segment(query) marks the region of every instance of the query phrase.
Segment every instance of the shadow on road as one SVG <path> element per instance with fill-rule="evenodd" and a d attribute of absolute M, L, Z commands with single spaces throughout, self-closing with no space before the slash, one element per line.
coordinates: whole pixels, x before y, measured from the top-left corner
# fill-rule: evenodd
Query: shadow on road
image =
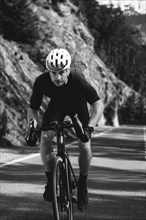
<path fill-rule="evenodd" d="M 119 159 L 133 160 L 137 160 L 145 161 L 144 144 L 144 135 L 142 129 L 134 128 L 126 128 L 113 130 L 111 133 L 104 135 L 104 139 L 103 137 L 94 138 L 92 141 L 92 148 L 94 156 L 102 157 L 115 158 L 121 160 Z"/>
<path fill-rule="evenodd" d="M 44 202 L 42 195 L 46 181 L 42 165 L 35 165 L 28 163 L 19 163 L 19 164 L 8 166 L 4 168 L 1 172 L 1 177 L 0 175 L 1 183 L 1 196 L 0 201 L 1 211 L 1 215 L 0 219 L 3 220 L 37 220 L 35 219 L 41 220 L 48 219 L 53 220 L 52 215 L 52 208 L 50 204 Z"/>

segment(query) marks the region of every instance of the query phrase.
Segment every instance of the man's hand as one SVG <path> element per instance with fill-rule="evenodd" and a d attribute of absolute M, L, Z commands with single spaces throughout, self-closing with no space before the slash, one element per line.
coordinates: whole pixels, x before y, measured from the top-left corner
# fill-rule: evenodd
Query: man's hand
<path fill-rule="evenodd" d="M 91 134 L 94 130 L 94 128 L 89 126 L 85 127 L 84 126 L 84 131 L 86 135 L 88 138 L 89 139 L 91 139 Z"/>
<path fill-rule="evenodd" d="M 36 146 L 37 138 L 36 131 L 37 123 L 35 119 L 31 119 L 29 122 L 28 130 L 26 140 L 27 145 L 32 146 Z"/>

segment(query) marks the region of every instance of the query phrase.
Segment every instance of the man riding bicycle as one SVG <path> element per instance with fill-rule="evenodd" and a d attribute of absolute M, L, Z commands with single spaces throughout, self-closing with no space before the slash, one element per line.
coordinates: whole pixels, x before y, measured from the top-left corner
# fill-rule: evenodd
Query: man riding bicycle
<path fill-rule="evenodd" d="M 71 116 L 77 114 L 83 126 L 85 133 L 91 138 L 90 127 L 95 127 L 99 120 L 103 111 L 103 104 L 98 95 L 96 91 L 86 80 L 83 74 L 76 69 L 71 70 L 71 57 L 69 53 L 66 49 L 53 49 L 48 55 L 46 59 L 46 65 L 47 71 L 39 76 L 36 80 L 33 86 L 33 90 L 30 102 L 30 107 L 27 114 L 28 124 L 31 119 L 34 119 L 36 128 L 38 121 L 38 111 L 42 103 L 43 97 L 44 95 L 50 98 L 50 101 L 45 112 L 43 116 L 42 122 L 42 126 L 47 126 L 50 122 L 55 121 L 61 121 L 67 116 Z M 87 178 L 92 156 L 91 146 L 91 142 L 90 138 L 86 142 L 79 139 L 79 170 L 80 172 L 78 182 L 77 203 L 79 210 L 83 210 L 83 208 L 87 205 L 88 201 Z M 43 164 L 47 179 L 47 184 L 43 196 L 46 201 L 52 201 L 52 168 L 54 156 L 52 146 L 51 146 L 55 133 L 51 130 L 48 131 L 43 131 L 41 135 L 40 151 Z M 90 115 L 88 110 L 87 103 L 91 104 L 91 110 Z"/>

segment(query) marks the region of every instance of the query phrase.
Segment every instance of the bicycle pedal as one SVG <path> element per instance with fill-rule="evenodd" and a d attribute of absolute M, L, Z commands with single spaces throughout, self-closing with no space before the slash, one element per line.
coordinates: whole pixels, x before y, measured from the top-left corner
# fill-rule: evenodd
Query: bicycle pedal
<path fill-rule="evenodd" d="M 73 197 L 72 198 L 72 202 L 75 204 L 77 204 L 77 199 Z"/>

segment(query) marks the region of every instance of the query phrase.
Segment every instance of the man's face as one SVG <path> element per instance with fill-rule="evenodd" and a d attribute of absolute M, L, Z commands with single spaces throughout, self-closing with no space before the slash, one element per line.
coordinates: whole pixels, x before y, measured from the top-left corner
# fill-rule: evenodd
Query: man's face
<path fill-rule="evenodd" d="M 50 71 L 50 76 L 53 83 L 58 87 L 59 87 L 67 83 L 69 74 L 70 73 L 70 69 L 64 69 L 66 70 L 54 71 Z"/>

